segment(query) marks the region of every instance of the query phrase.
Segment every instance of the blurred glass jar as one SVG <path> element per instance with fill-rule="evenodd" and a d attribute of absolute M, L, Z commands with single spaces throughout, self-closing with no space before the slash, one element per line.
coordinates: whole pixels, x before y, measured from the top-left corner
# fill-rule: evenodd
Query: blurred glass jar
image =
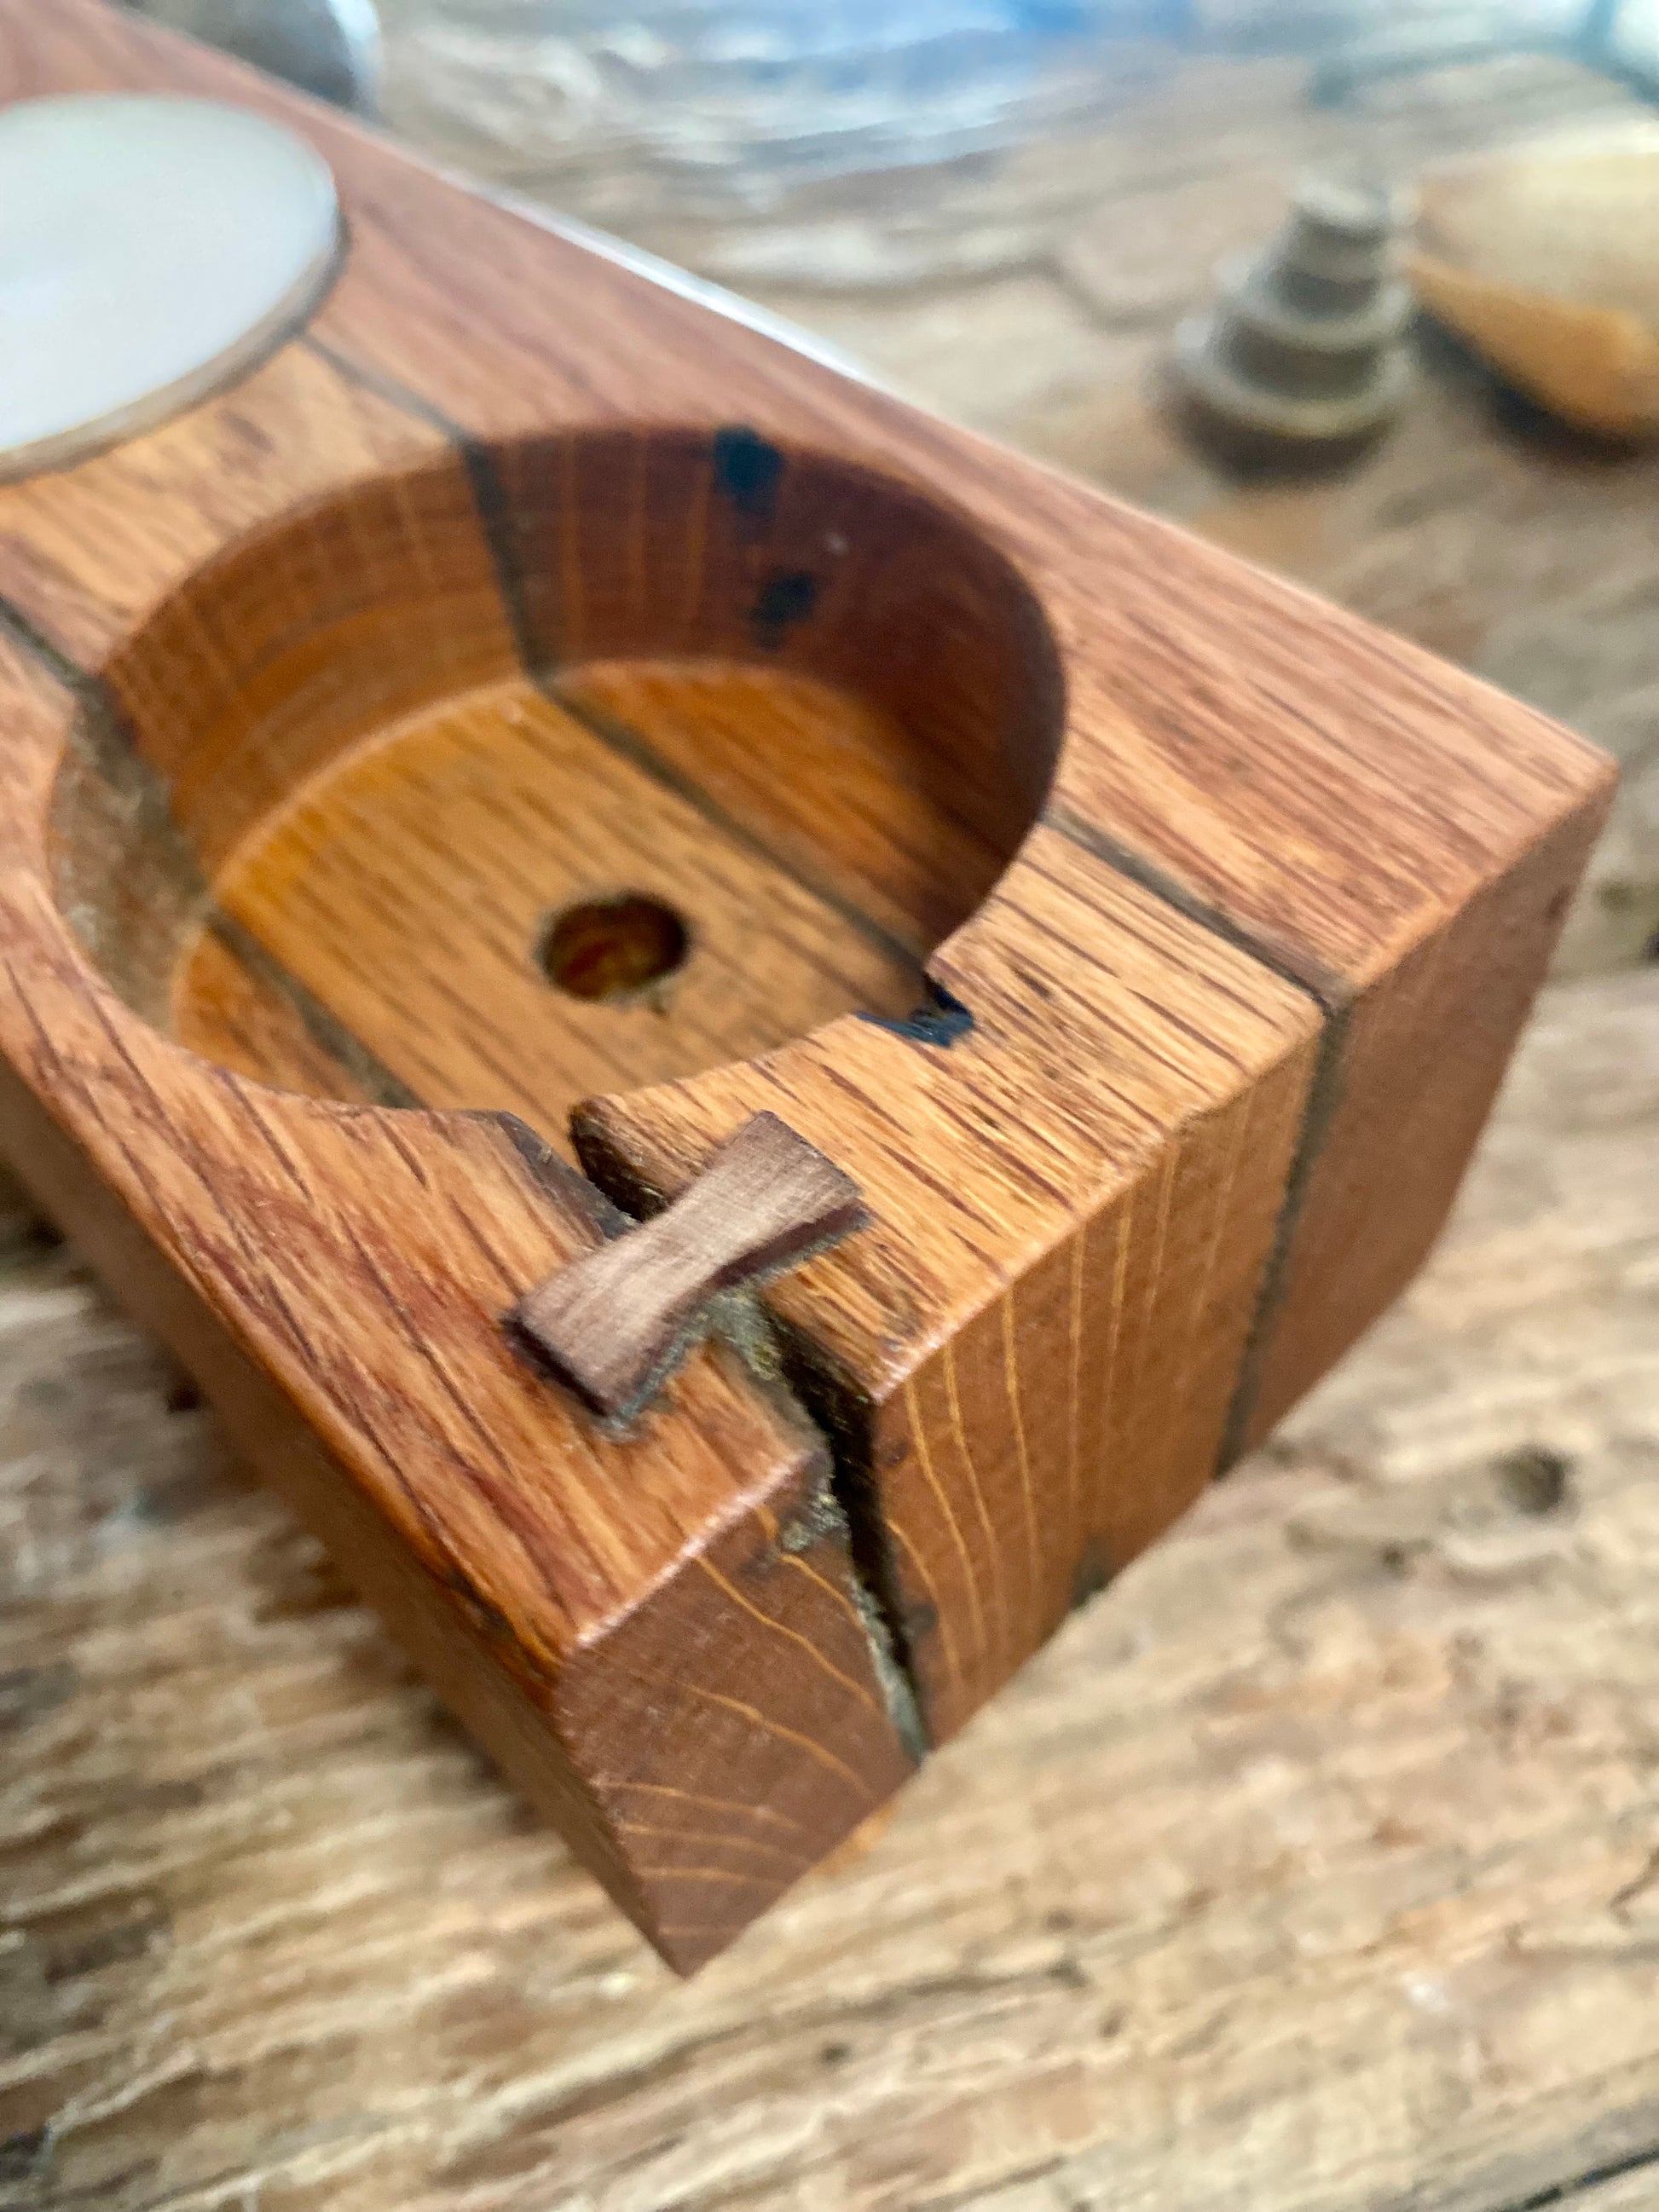
<path fill-rule="evenodd" d="M 380 0 L 385 40 L 384 117 L 392 128 L 465 167 L 708 274 L 738 285 L 879 286 L 981 271 L 1028 259 L 1089 193 L 1087 168 L 1076 145 L 1170 66 L 1170 28 L 1188 12 L 1182 0 L 644 0 L 623 12 L 603 0 Z"/>
<path fill-rule="evenodd" d="M 127 5 L 156 22 L 206 41 L 339 106 L 368 111 L 375 105 L 380 63 L 380 33 L 374 0 L 125 0 Z"/>

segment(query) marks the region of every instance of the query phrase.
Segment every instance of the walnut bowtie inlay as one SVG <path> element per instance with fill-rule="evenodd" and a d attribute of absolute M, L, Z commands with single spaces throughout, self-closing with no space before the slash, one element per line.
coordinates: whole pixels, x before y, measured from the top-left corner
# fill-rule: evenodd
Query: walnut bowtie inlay
<path fill-rule="evenodd" d="M 759 1284 L 834 1244 L 868 1221 L 857 1187 L 841 1170 L 775 1115 L 764 1112 L 752 1118 L 666 1211 L 555 1273 L 514 1308 L 509 1324 L 541 1361 L 598 1413 L 619 1419 L 637 1412 L 696 1340 L 711 1301 L 722 1291 Z"/>

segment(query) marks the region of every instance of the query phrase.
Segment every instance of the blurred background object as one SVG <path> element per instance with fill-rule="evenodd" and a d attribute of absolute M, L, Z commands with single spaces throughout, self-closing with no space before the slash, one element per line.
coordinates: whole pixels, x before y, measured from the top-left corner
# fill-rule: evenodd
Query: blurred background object
<path fill-rule="evenodd" d="M 1316 97 L 1339 100 L 1366 79 L 1480 58 L 1498 44 L 1524 44 L 1623 78 L 1650 96 L 1659 90 L 1659 0 L 1529 0 L 1508 9 L 1506 22 L 1484 37 L 1469 38 L 1458 8 L 1446 10 L 1449 21 L 1438 37 L 1401 37 L 1391 28 L 1347 45 L 1324 63 L 1315 78 Z"/>
<path fill-rule="evenodd" d="M 380 30 L 374 0 L 126 0 L 126 3 L 149 19 L 212 44 L 337 106 L 367 111 L 374 107 L 380 70 Z"/>
<path fill-rule="evenodd" d="M 893 284 L 992 267 L 1030 252 L 1090 194 L 1090 175 L 1066 156 L 1070 143 L 1094 133 L 1173 65 L 1168 33 L 1191 13 L 1186 0 L 644 0 L 623 11 L 599 0 L 390 0 L 391 105 L 397 125 L 490 176 L 732 282 L 799 278 L 823 284 Z"/>
<path fill-rule="evenodd" d="M 1112 180 L 1115 133 L 1172 83 L 1185 56 L 1305 55 L 1310 104 L 1338 108 L 1387 80 L 1533 54 L 1659 82 L 1659 0 L 640 0 L 623 9 L 598 0 L 381 0 L 388 52 L 387 111 L 394 126 L 472 169 L 730 283 L 870 289 L 981 274 L 1039 257 Z"/>
<path fill-rule="evenodd" d="M 1412 279 L 1426 307 L 1511 380 L 1568 422 L 1615 436 L 1638 436 L 1659 428 L 1659 122 L 1642 120 L 1624 130 L 1553 138 L 1480 158 L 1438 166 L 1425 175 Z"/>
<path fill-rule="evenodd" d="M 1222 458 L 1248 467 L 1313 459 L 1324 465 L 1354 458 L 1397 417 L 1413 387 L 1411 357 L 1405 337 L 1413 303 L 1397 270 L 1398 244 L 1409 204 L 1402 191 L 1367 179 L 1316 173 L 1298 184 L 1287 221 L 1263 252 L 1224 264 L 1219 302 L 1212 312 L 1191 319 L 1178 330 L 1173 370 L 1196 434 Z"/>

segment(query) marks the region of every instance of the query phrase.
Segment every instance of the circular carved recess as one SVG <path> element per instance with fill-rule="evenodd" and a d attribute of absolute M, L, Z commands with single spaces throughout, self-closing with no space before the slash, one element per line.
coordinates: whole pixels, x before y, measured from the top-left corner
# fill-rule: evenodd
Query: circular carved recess
<path fill-rule="evenodd" d="M 428 1104 L 511 1109 L 561 1145 L 575 1103 L 759 1054 L 850 1011 L 901 1020 L 925 1000 L 927 955 L 983 902 L 1043 805 L 1063 720 L 1059 663 L 1041 609 L 1012 565 L 954 510 L 899 481 L 815 452 L 778 449 L 747 430 L 592 431 L 495 448 L 473 472 L 448 461 L 357 487 L 234 546 L 193 579 L 120 650 L 106 674 L 119 713 L 107 729 L 84 723 L 58 779 L 54 834 L 60 902 L 128 1001 L 202 1054 L 283 1087 Z M 630 947 L 579 947 L 578 985 L 549 988 L 559 930 L 639 921 Z"/>
<path fill-rule="evenodd" d="M 333 180 L 325 162 L 298 137 L 253 113 L 208 101 L 164 96 L 86 94 L 21 101 L 0 113 L 0 482 L 64 466 L 167 420 L 250 370 L 302 324 L 325 285 L 338 253 L 339 221 Z"/>

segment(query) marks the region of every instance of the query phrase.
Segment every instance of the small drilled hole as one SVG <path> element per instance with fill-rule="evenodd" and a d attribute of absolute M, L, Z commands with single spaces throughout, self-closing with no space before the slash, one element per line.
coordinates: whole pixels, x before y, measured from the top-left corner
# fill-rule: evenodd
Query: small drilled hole
<path fill-rule="evenodd" d="M 586 1001 L 623 1002 L 641 996 L 674 975 L 684 964 L 690 952 L 690 935 L 682 918 L 665 902 L 640 894 L 628 894 L 586 902 L 565 908 L 552 918 L 543 935 L 539 961 L 550 981 L 569 995 Z"/>
<path fill-rule="evenodd" d="M 1497 1472 L 1500 1486 L 1510 1504 L 1519 1512 L 1533 1516 L 1558 1512 L 1569 1500 L 1572 1462 L 1566 1455 L 1543 1446 L 1526 1445 L 1510 1452 L 1498 1462 Z"/>

